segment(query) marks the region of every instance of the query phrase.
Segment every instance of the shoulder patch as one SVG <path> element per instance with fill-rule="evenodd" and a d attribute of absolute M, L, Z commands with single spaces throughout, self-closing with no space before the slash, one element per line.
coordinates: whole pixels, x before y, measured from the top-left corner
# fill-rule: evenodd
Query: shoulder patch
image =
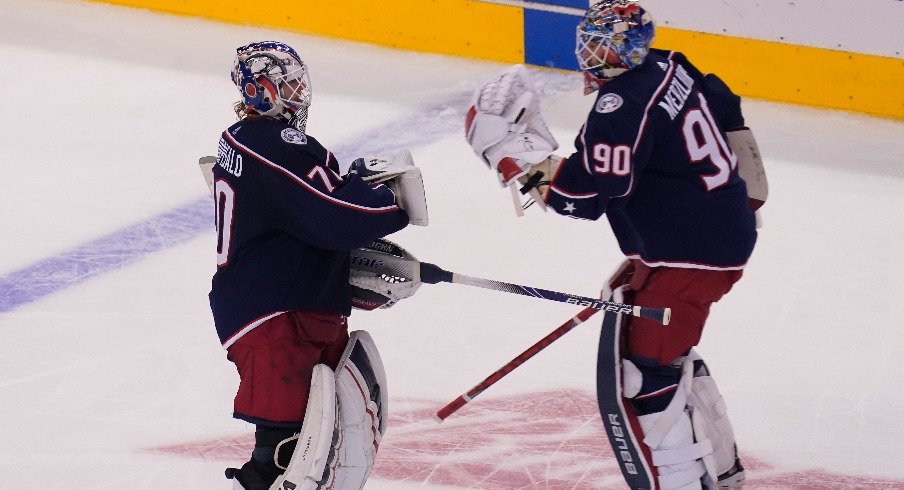
<path fill-rule="evenodd" d="M 600 113 L 610 113 L 615 111 L 623 105 L 623 101 L 622 97 L 614 93 L 607 93 L 602 95 L 601 95 L 596 104 L 595 110 Z"/>
<path fill-rule="evenodd" d="M 307 144 L 307 138 L 305 134 L 297 129 L 293 128 L 286 128 L 281 131 L 281 135 L 282 139 L 288 143 L 294 144 L 303 145 Z"/>
<path fill-rule="evenodd" d="M 664 71 L 667 71 L 669 66 L 668 64 L 661 62 L 657 62 L 658 66 Z"/>

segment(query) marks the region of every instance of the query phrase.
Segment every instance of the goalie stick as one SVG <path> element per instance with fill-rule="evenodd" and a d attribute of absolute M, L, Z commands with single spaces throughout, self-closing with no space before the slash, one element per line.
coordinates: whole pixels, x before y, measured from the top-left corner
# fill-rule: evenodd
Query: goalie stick
<path fill-rule="evenodd" d="M 531 346 L 495 372 L 463 394 L 437 411 L 433 418 L 440 424 L 447 418 L 472 400 L 485 390 L 497 382 L 539 352 L 594 315 L 600 309 L 588 307 L 583 310 L 536 343 Z"/>
<path fill-rule="evenodd" d="M 379 239 L 368 246 L 351 251 L 352 276 L 382 278 L 386 290 L 391 291 L 396 283 L 421 283 L 436 284 L 442 282 L 461 284 L 591 308 L 599 310 L 645 318 L 665 325 L 669 323 L 671 312 L 670 308 L 655 308 L 635 306 L 621 303 L 504 282 L 468 276 L 447 271 L 434 264 L 419 261 L 409 253 L 398 253 L 399 246 L 387 240 Z"/>
<path fill-rule="evenodd" d="M 434 284 L 444 282 L 473 286 L 570 304 L 616 313 L 626 314 L 655 321 L 664 325 L 669 325 L 671 312 L 670 308 L 655 308 L 636 306 L 588 297 L 499 281 L 468 276 L 447 271 L 433 264 L 419 261 L 420 280 L 425 283 Z"/>
<path fill-rule="evenodd" d="M 430 263 L 421 262 L 395 244 L 385 239 L 378 239 L 366 247 L 351 251 L 352 279 L 377 279 L 380 284 L 372 286 L 382 291 L 387 290 L 391 294 L 394 285 L 448 282 L 463 284 L 568 303 L 586 306 L 583 310 L 471 389 L 448 404 L 436 413 L 435 420 L 441 422 L 488 388 L 556 340 L 601 310 L 644 317 L 667 325 L 670 318 L 670 308 L 645 308 L 536 288 L 455 274 Z"/>
<path fill-rule="evenodd" d="M 350 262 L 352 266 L 352 280 L 380 278 L 380 286 L 373 286 L 391 293 L 398 284 L 424 283 L 433 284 L 444 282 L 461 284 L 592 308 L 592 309 L 624 314 L 645 318 L 665 325 L 669 323 L 671 311 L 669 308 L 654 308 L 635 306 L 621 303 L 504 282 L 468 276 L 447 271 L 433 264 L 419 261 L 408 252 L 398 253 L 399 246 L 387 240 L 378 239 L 366 247 L 350 251 Z"/>

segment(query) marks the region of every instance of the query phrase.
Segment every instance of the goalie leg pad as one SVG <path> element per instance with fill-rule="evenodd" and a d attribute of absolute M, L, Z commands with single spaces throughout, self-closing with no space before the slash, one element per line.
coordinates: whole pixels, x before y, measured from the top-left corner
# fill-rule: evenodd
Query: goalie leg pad
<path fill-rule="evenodd" d="M 668 404 L 663 410 L 638 416 L 643 432 L 643 442 L 651 449 L 651 463 L 655 466 L 658 473 L 658 483 L 662 489 L 701 488 L 701 479 L 710 469 L 712 445 L 708 439 L 695 439 L 694 423 L 687 405 L 688 396 L 692 383 L 692 361 L 681 359 L 677 382 L 670 387 L 674 391 Z M 644 398 L 654 398 L 661 395 L 661 391 L 641 390 L 635 398 L 639 402 Z M 641 368 L 633 371 L 633 375 L 642 374 Z M 626 365 L 632 361 L 625 360 Z"/>
<path fill-rule="evenodd" d="M 707 482 L 709 487 L 728 489 L 740 488 L 745 479 L 744 469 L 737 454 L 736 441 L 732 426 L 727 414 L 727 407 L 719 390 L 706 365 L 696 352 L 691 350 L 688 356 L 689 361 L 693 363 L 693 384 L 687 399 L 688 405 L 692 407 L 695 420 L 694 427 L 699 439 L 707 439 L 712 441 L 715 478 Z"/>
<path fill-rule="evenodd" d="M 368 477 L 374 464 L 379 445 L 386 430 L 388 418 L 388 396 L 386 376 L 379 353 L 370 335 L 364 331 L 355 331 L 350 334 L 349 342 L 336 371 L 335 382 L 339 402 L 340 424 L 343 435 L 343 442 L 339 456 L 339 462 L 336 472 L 336 488 L 348 490 L 362 488 Z"/>
<path fill-rule="evenodd" d="M 701 488 L 701 481 L 704 488 L 739 488 L 744 480 L 743 468 L 737 456 L 735 440 L 724 402 L 704 363 L 696 353 L 692 351 L 687 356 L 670 366 L 652 368 L 635 366 L 630 360 L 624 360 L 624 382 L 626 386 L 641 387 L 631 401 L 635 409 L 650 408 L 649 400 L 658 398 L 668 400 L 668 404 L 660 410 L 638 416 L 643 433 L 643 442 L 651 449 L 651 461 L 658 474 L 658 481 L 662 489 L 687 488 Z M 678 377 L 671 375 L 661 376 L 651 383 L 638 378 L 654 376 L 673 367 L 679 368 Z M 668 384 L 668 378 L 674 378 L 674 385 L 662 387 L 664 379 Z M 629 397 L 634 390 L 626 391 Z"/>
<path fill-rule="evenodd" d="M 604 427 L 626 482 L 630 488 L 701 488 L 704 481 L 707 488 L 739 488 L 744 479 L 743 469 L 737 457 L 734 435 L 727 417 L 724 402 L 701 359 L 692 351 L 671 366 L 662 366 L 652 369 L 637 365 L 623 357 L 624 339 L 624 317 L 607 311 L 604 317 L 598 356 L 597 395 Z M 626 285 L 615 289 L 612 295 L 614 301 L 625 302 Z"/>
<path fill-rule="evenodd" d="M 599 345 L 597 371 L 597 397 L 603 424 L 617 462 L 629 488 L 639 488 L 651 489 L 656 488 L 657 474 L 649 447 L 642 443 L 643 435 L 639 420 L 628 397 L 636 395 L 640 389 L 640 378 L 636 376 L 623 380 L 622 360 L 624 315 L 605 311 Z M 625 302 L 626 285 L 614 289 L 611 299 L 617 302 Z"/>
<path fill-rule="evenodd" d="M 291 459 L 283 474 L 270 486 L 270 490 L 314 490 L 328 487 L 335 476 L 335 468 L 338 462 L 338 452 L 341 448 L 342 436 L 338 423 L 339 418 L 335 386 L 334 372 L 325 364 L 318 364 L 314 368 L 308 402 L 301 431 L 291 439 L 297 439 L 296 446 Z M 287 438 L 275 451 L 279 454 L 281 445 L 291 440 Z"/>

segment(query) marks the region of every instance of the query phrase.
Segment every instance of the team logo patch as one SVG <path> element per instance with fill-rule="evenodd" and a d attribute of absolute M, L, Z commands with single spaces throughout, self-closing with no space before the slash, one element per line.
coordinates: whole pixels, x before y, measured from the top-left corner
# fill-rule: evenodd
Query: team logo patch
<path fill-rule="evenodd" d="M 611 113 L 618 109 L 623 105 L 623 101 L 622 97 L 614 93 L 607 93 L 599 97 L 595 110 L 600 113 Z"/>
<path fill-rule="evenodd" d="M 281 131 L 281 136 L 283 140 L 289 143 L 301 145 L 305 145 L 307 141 L 306 135 L 302 132 L 296 129 L 292 128 L 287 128 Z"/>

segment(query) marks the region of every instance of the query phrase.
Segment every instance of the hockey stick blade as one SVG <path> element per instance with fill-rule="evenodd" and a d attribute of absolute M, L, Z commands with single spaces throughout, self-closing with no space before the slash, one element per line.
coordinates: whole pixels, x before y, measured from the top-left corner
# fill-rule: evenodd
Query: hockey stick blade
<path fill-rule="evenodd" d="M 670 308 L 655 308 L 636 306 L 593 298 L 498 281 L 467 276 L 447 271 L 433 264 L 420 261 L 420 281 L 432 284 L 444 282 L 473 286 L 543 299 L 586 307 L 598 310 L 631 315 L 655 321 L 664 325 L 669 325 L 671 313 Z"/>

